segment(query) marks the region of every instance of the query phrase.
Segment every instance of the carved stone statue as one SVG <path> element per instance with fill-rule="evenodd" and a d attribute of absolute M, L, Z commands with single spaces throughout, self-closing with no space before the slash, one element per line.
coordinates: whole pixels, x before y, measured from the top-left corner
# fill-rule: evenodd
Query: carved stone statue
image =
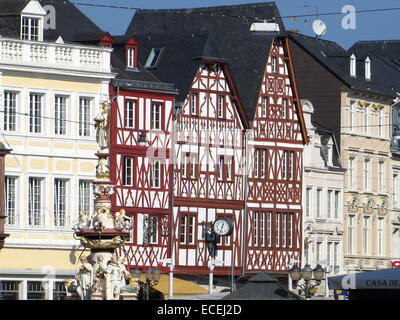
<path fill-rule="evenodd" d="M 126 215 L 124 209 L 120 209 L 120 210 L 116 215 L 114 222 L 114 227 L 126 232 L 130 231 L 132 228 L 132 224 L 133 218 Z"/>
<path fill-rule="evenodd" d="M 98 143 L 99 147 L 99 151 L 108 151 L 109 145 L 109 135 L 108 131 L 109 125 L 109 113 L 110 105 L 108 101 L 104 101 L 102 104 L 102 108 L 99 113 L 94 119 L 95 123 L 96 133 L 96 139 Z"/>
<path fill-rule="evenodd" d="M 77 282 L 77 288 L 76 290 L 81 300 L 86 300 L 89 298 L 89 294 L 90 294 L 93 281 L 93 269 L 92 265 L 88 260 L 88 258 L 83 256 L 80 260 L 82 264 L 78 272 L 75 276 L 75 278 Z"/>
<path fill-rule="evenodd" d="M 119 298 L 121 287 L 122 281 L 125 277 L 125 275 L 116 256 L 114 255 L 113 255 L 108 263 L 107 268 L 107 275 L 106 296 L 106 300 L 119 300 Z"/>

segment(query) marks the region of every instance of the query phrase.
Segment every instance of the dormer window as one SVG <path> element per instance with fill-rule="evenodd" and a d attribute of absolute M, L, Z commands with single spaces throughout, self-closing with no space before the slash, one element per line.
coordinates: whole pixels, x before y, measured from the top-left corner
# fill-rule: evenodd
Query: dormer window
<path fill-rule="evenodd" d="M 136 52 L 135 48 L 131 47 L 128 47 L 127 50 L 127 67 L 130 68 L 136 68 Z"/>
<path fill-rule="evenodd" d="M 365 61 L 365 79 L 367 80 L 371 80 L 371 62 L 368 56 Z"/>
<path fill-rule="evenodd" d="M 162 53 L 164 48 L 160 47 L 161 48 L 152 48 L 147 60 L 146 59 L 145 67 L 148 68 L 153 68 L 157 67 L 158 63 L 159 63 L 159 59 Z"/>
<path fill-rule="evenodd" d="M 46 12 L 41 5 L 38 0 L 30 0 L 21 12 L 20 31 L 20 38 L 24 40 L 37 41 L 43 41 L 43 29 L 44 19 L 47 13 Z"/>
<path fill-rule="evenodd" d="M 21 35 L 21 39 L 26 40 L 37 41 L 42 40 L 38 37 L 40 37 L 39 27 L 40 23 L 39 18 L 26 17 L 22 17 Z"/>
<path fill-rule="evenodd" d="M 352 77 L 356 77 L 356 58 L 354 54 L 353 53 L 350 57 L 350 76 Z"/>

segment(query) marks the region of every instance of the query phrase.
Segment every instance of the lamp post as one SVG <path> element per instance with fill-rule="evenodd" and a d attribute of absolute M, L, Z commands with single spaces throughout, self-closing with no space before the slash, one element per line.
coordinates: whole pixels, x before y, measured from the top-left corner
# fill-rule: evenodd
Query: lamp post
<path fill-rule="evenodd" d="M 137 282 L 142 289 L 145 294 L 145 300 L 149 300 L 150 292 L 150 288 L 158 284 L 159 280 L 160 280 L 161 274 L 158 268 L 153 269 L 149 268 L 144 272 L 145 276 L 145 282 L 143 282 L 139 280 L 141 273 L 142 272 L 138 269 L 134 269 L 132 272 L 132 276 L 138 280 Z"/>
<path fill-rule="evenodd" d="M 289 273 L 290 276 L 293 281 L 297 281 L 301 279 L 305 280 L 304 281 L 304 285 L 299 285 L 300 288 L 304 290 L 305 294 L 306 300 L 310 300 L 311 296 L 310 290 L 318 286 L 321 282 L 324 277 L 325 270 L 319 264 L 313 269 L 307 264 L 304 268 L 300 270 L 297 266 L 293 266 Z M 311 284 L 310 281 L 315 280 L 317 284 Z"/>

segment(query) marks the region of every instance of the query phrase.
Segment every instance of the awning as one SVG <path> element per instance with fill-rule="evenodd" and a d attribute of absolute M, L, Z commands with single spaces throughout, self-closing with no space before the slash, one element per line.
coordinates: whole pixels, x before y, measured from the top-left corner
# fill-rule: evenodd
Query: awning
<path fill-rule="evenodd" d="M 207 294 L 209 293 L 208 290 L 200 286 L 193 282 L 177 278 L 178 277 L 174 276 L 173 281 L 173 293 L 174 297 L 179 297 L 192 295 Z M 155 289 L 163 293 L 165 297 L 169 297 L 169 275 L 162 274 L 157 285 L 153 287 Z M 145 281 L 145 276 L 141 274 L 140 279 L 141 281 Z"/>
<path fill-rule="evenodd" d="M 356 273 L 338 276 L 328 277 L 328 281 L 329 289 L 343 290 L 356 289 L 400 289 L 400 268 L 394 268 L 392 269 L 388 269 L 377 271 L 366 272 Z"/>

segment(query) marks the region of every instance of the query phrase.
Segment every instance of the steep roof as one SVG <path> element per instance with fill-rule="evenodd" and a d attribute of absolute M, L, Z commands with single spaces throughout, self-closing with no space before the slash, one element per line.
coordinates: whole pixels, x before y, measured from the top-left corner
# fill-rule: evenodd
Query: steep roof
<path fill-rule="evenodd" d="M 187 81 L 189 74 L 193 74 L 193 69 L 197 68 L 198 60 L 192 60 L 197 56 L 210 56 L 228 62 L 241 101 L 249 121 L 253 120 L 255 110 L 269 51 L 272 41 L 277 35 L 259 36 L 250 32 L 250 27 L 253 22 L 257 22 L 261 19 L 275 20 L 279 24 L 283 34 L 285 30 L 275 3 L 264 3 L 188 9 L 144 10 L 137 10 L 126 32 L 126 35 L 135 35 L 142 45 L 148 36 L 151 41 L 168 41 L 168 51 L 173 51 L 182 57 L 183 53 L 187 57 L 185 61 L 176 59 L 174 64 L 163 70 L 153 71 L 158 77 L 163 78 L 162 73 L 166 75 L 170 72 L 174 72 L 174 68 L 185 70 L 181 64 L 185 64 L 186 70 L 181 79 L 175 78 L 177 87 L 181 92 L 178 99 L 183 99 L 192 79 Z"/>
<path fill-rule="evenodd" d="M 334 42 L 291 32 L 289 32 L 289 37 L 294 40 L 297 44 L 310 54 L 341 81 L 350 88 L 392 97 L 394 94 L 392 88 L 395 84 L 400 89 L 400 75 L 398 70 L 390 63 L 383 58 L 378 56 L 371 51 L 360 48 L 351 48 L 347 51 Z M 350 56 L 354 53 L 357 59 L 356 77 L 350 77 Z M 365 73 L 364 62 L 367 56 L 371 59 L 371 80 L 365 79 Z"/>
<path fill-rule="evenodd" d="M 50 5 L 55 8 L 56 16 L 56 28 L 44 30 L 44 40 L 56 40 L 60 35 L 65 42 L 84 42 L 95 39 L 99 39 L 107 33 L 99 27 L 80 10 L 68 0 L 40 0 L 41 6 Z"/>

